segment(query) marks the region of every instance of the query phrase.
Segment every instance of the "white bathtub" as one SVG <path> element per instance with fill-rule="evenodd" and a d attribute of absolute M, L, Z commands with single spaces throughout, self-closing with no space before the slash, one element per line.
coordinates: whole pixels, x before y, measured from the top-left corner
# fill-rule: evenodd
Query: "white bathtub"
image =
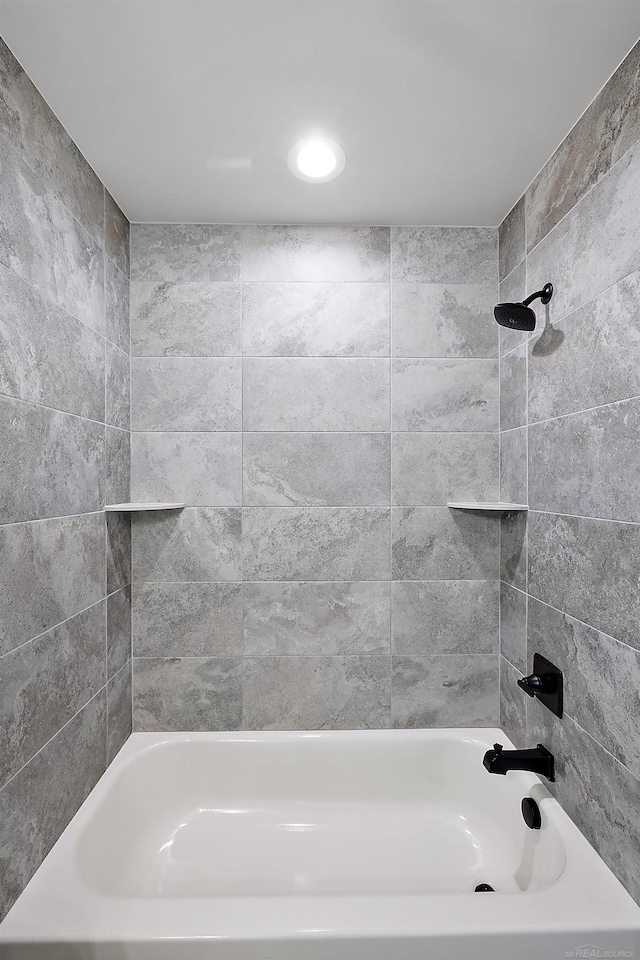
<path fill-rule="evenodd" d="M 0 957 L 9 960 L 337 960 L 558 960 L 589 944 L 608 956 L 640 956 L 640 910 L 537 778 L 529 773 L 487 774 L 482 756 L 495 740 L 511 745 L 499 729 L 296 733 L 133 734 L 0 926 Z M 527 795 L 539 801 L 543 824 L 538 832 L 525 827 L 520 802 Z M 478 883 L 491 883 L 496 893 L 474 893 Z"/>

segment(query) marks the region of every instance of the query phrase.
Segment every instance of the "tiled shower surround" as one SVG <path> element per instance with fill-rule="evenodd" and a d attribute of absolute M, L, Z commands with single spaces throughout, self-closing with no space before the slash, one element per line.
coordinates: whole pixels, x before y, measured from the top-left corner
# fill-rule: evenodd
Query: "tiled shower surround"
<path fill-rule="evenodd" d="M 499 521 L 496 516 L 450 511 L 449 499 L 495 499 L 498 494 L 498 329 L 491 316 L 497 292 L 497 230 L 475 228 L 324 226 L 245 226 L 133 224 L 131 234 L 132 412 L 132 499 L 185 501 L 183 512 L 137 515 L 132 530 L 135 730 L 326 728 L 487 725 L 498 722 Z"/>
<path fill-rule="evenodd" d="M 128 222 L 13 57 L 0 41 L 0 918 L 4 915 L 123 743 L 131 730 L 130 597 L 129 521 L 113 514 L 105 524 L 104 500 L 129 499 L 129 411 Z"/>
<path fill-rule="evenodd" d="M 570 815 L 636 899 L 640 901 L 640 509 L 638 497 L 640 446 L 640 45 L 634 49 L 504 221 L 500 231 L 501 300 L 518 300 L 550 281 L 556 286 L 547 314 L 538 307 L 538 330 L 531 336 L 501 330 L 501 457 L 503 497 L 530 501 L 530 515 L 504 520 L 502 532 L 501 673 L 503 725 L 520 744 L 542 741 L 558 758 L 558 780 L 553 788 Z M 522 694 L 515 680 L 531 667 L 535 651 L 540 651 L 565 671 L 565 716 L 561 721 Z"/>

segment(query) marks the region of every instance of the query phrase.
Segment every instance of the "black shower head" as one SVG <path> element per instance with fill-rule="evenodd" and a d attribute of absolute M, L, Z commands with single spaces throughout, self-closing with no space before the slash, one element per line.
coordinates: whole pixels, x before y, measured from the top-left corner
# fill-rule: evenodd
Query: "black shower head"
<path fill-rule="evenodd" d="M 502 326 L 516 330 L 531 331 L 535 329 L 536 319 L 534 311 L 530 308 L 529 304 L 539 298 L 543 304 L 547 304 L 551 299 L 553 292 L 553 284 L 547 283 L 542 290 L 531 295 L 522 302 L 516 303 L 498 303 L 494 309 L 495 320 Z"/>

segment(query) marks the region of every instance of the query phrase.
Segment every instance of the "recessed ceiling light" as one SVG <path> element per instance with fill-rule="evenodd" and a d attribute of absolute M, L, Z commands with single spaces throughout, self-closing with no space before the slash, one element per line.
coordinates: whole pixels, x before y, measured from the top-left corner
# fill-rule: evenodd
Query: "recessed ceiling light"
<path fill-rule="evenodd" d="M 305 181 L 319 183 L 330 181 L 340 175 L 344 169 L 346 162 L 346 157 L 344 152 L 338 144 L 332 141 L 318 138 L 311 138 L 300 141 L 293 146 L 289 152 L 287 161 L 290 171 L 298 178 Z"/>

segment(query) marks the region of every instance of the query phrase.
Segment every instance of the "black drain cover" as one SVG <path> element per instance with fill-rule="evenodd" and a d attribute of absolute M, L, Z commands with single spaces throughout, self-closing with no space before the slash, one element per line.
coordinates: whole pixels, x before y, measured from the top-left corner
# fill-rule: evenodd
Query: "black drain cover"
<path fill-rule="evenodd" d="M 485 883 L 481 883 L 476 886 L 474 892 L 495 892 L 493 887 L 489 884 Z"/>

